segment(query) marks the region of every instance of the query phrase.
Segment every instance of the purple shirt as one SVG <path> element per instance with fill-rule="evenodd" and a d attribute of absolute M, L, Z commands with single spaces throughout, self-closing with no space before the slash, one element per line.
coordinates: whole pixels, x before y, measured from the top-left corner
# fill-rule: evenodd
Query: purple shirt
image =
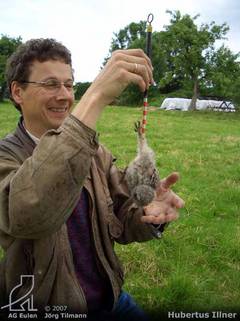
<path fill-rule="evenodd" d="M 96 262 L 96 255 L 91 236 L 91 225 L 89 215 L 89 203 L 87 191 L 83 187 L 79 201 L 73 212 L 67 221 L 67 225 L 70 242 L 73 255 L 73 259 L 76 275 L 85 295 L 87 302 L 89 311 L 100 309 L 104 305 L 109 289 L 109 282 L 107 278 L 105 278 L 99 273 Z"/>

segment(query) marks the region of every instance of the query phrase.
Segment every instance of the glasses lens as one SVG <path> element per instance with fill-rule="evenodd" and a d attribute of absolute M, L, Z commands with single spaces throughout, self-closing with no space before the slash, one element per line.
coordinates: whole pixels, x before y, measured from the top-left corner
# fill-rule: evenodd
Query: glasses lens
<path fill-rule="evenodd" d="M 60 88 L 61 84 L 61 83 L 56 80 L 49 80 L 45 82 L 43 83 L 45 84 L 43 84 L 46 89 L 50 90 L 54 90 Z"/>
<path fill-rule="evenodd" d="M 73 81 L 72 80 L 70 81 L 64 82 L 64 86 L 68 89 L 72 89 L 73 87 Z"/>

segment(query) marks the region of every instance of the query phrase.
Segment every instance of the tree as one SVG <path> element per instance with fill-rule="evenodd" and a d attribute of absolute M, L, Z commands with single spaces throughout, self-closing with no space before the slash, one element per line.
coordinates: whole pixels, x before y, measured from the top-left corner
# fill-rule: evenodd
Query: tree
<path fill-rule="evenodd" d="M 240 64 L 239 60 L 240 56 L 240 53 L 233 54 L 230 49 L 222 45 L 219 49 L 213 52 L 208 54 L 208 67 L 206 70 L 206 80 L 205 84 L 209 91 L 211 95 L 219 96 L 224 98 L 232 100 L 238 104 L 240 104 L 240 95 L 239 91 L 240 77 Z"/>
<path fill-rule="evenodd" d="M 228 48 L 216 50 L 215 45 L 216 41 L 224 38 L 229 28 L 224 22 L 222 25 L 216 25 L 214 21 L 208 24 L 196 25 L 196 19 L 200 16 L 181 15 L 180 11 L 167 11 L 171 16 L 169 25 L 165 26 L 163 31 L 154 31 L 152 35 L 152 61 L 154 68 L 154 78 L 160 87 L 156 88 L 150 88 L 149 93 L 150 98 L 158 96 L 162 93 L 166 94 L 178 91 L 179 97 L 192 97 L 190 109 L 196 109 L 196 101 L 200 94 L 207 93 L 213 96 L 226 97 L 233 97 L 235 101 L 239 101 L 236 88 L 236 84 L 239 84 L 239 78 L 238 74 L 239 66 L 237 62 L 239 55 L 234 55 Z M 145 48 L 146 42 L 146 22 L 141 21 L 138 23 L 131 23 L 117 33 L 114 34 L 109 51 L 110 55 L 116 49 Z M 135 86 L 129 86 L 119 98 L 117 103 L 130 105 L 142 103 L 142 98 L 138 88 Z"/>
<path fill-rule="evenodd" d="M 21 37 L 15 38 L 11 38 L 5 35 L 2 35 L 0 39 L 0 101 L 3 100 L 6 88 L 6 83 L 5 76 L 4 74 L 7 60 L 10 56 L 22 42 L 22 41 Z"/>
<path fill-rule="evenodd" d="M 114 33 L 114 37 L 112 40 L 110 49 L 110 53 L 115 50 L 120 49 L 126 49 L 133 48 L 133 43 L 138 42 L 138 43 L 141 47 L 143 43 L 143 39 L 145 38 L 146 34 L 146 23 L 145 21 L 141 21 L 138 23 L 132 22 L 124 28 L 119 31 L 118 33 Z"/>
<path fill-rule="evenodd" d="M 214 51 L 214 44 L 216 40 L 224 39 L 224 36 L 230 28 L 224 23 L 221 25 L 216 25 L 214 21 L 209 24 L 203 24 L 199 27 L 195 24 L 195 20 L 200 16 L 198 15 L 192 17 L 187 14 L 182 16 L 179 11 L 166 11 L 171 15 L 170 24 L 165 27 L 164 38 L 162 43 L 166 56 L 167 64 L 169 67 L 163 78 L 160 82 L 160 86 L 166 85 L 174 81 L 182 84 L 183 86 L 187 84 L 192 86 L 192 98 L 190 106 L 192 110 L 196 109 L 196 101 L 199 94 L 199 84 L 202 78 L 206 77 L 206 56 L 209 51 Z"/>
<path fill-rule="evenodd" d="M 75 99 L 79 100 L 90 86 L 91 84 L 91 82 L 77 82 L 74 86 L 74 91 Z"/>

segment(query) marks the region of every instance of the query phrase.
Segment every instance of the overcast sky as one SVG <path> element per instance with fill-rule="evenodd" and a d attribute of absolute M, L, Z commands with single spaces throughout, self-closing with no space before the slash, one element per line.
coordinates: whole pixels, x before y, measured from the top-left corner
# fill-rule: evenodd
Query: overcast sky
<path fill-rule="evenodd" d="M 199 13 L 198 23 L 209 23 L 214 20 L 218 25 L 225 22 L 229 25 L 230 29 L 227 35 L 228 39 L 226 45 L 236 54 L 240 49 L 240 0 L 170 0 L 166 1 L 156 0 L 146 0 L 144 1 L 136 0 L 64 0 L 0 0 L 0 33 L 12 37 L 22 36 L 23 42 L 32 38 L 49 37 L 54 38 L 64 44 L 71 50 L 76 81 L 92 81 L 98 73 L 105 57 L 107 56 L 113 34 L 130 23 L 145 20 L 150 12 L 154 14 L 153 30 L 158 31 L 163 30 L 163 26 L 169 23 L 169 19 L 170 15 L 166 13 L 166 10 L 179 10 L 183 14 L 189 14 L 193 17 L 194 15 Z"/>

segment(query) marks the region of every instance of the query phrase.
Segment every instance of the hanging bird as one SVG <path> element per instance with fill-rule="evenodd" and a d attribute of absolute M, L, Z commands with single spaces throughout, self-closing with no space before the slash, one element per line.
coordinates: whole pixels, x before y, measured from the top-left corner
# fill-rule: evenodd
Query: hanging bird
<path fill-rule="evenodd" d="M 129 190 L 133 198 L 135 203 L 139 206 L 146 206 L 154 199 L 155 193 L 156 188 L 160 182 L 160 178 L 155 162 L 155 155 L 152 149 L 148 146 L 146 138 L 142 131 L 142 127 L 139 122 L 135 122 L 135 131 L 137 132 L 138 148 L 137 155 L 135 159 L 130 163 L 126 171 L 125 176 Z"/>

